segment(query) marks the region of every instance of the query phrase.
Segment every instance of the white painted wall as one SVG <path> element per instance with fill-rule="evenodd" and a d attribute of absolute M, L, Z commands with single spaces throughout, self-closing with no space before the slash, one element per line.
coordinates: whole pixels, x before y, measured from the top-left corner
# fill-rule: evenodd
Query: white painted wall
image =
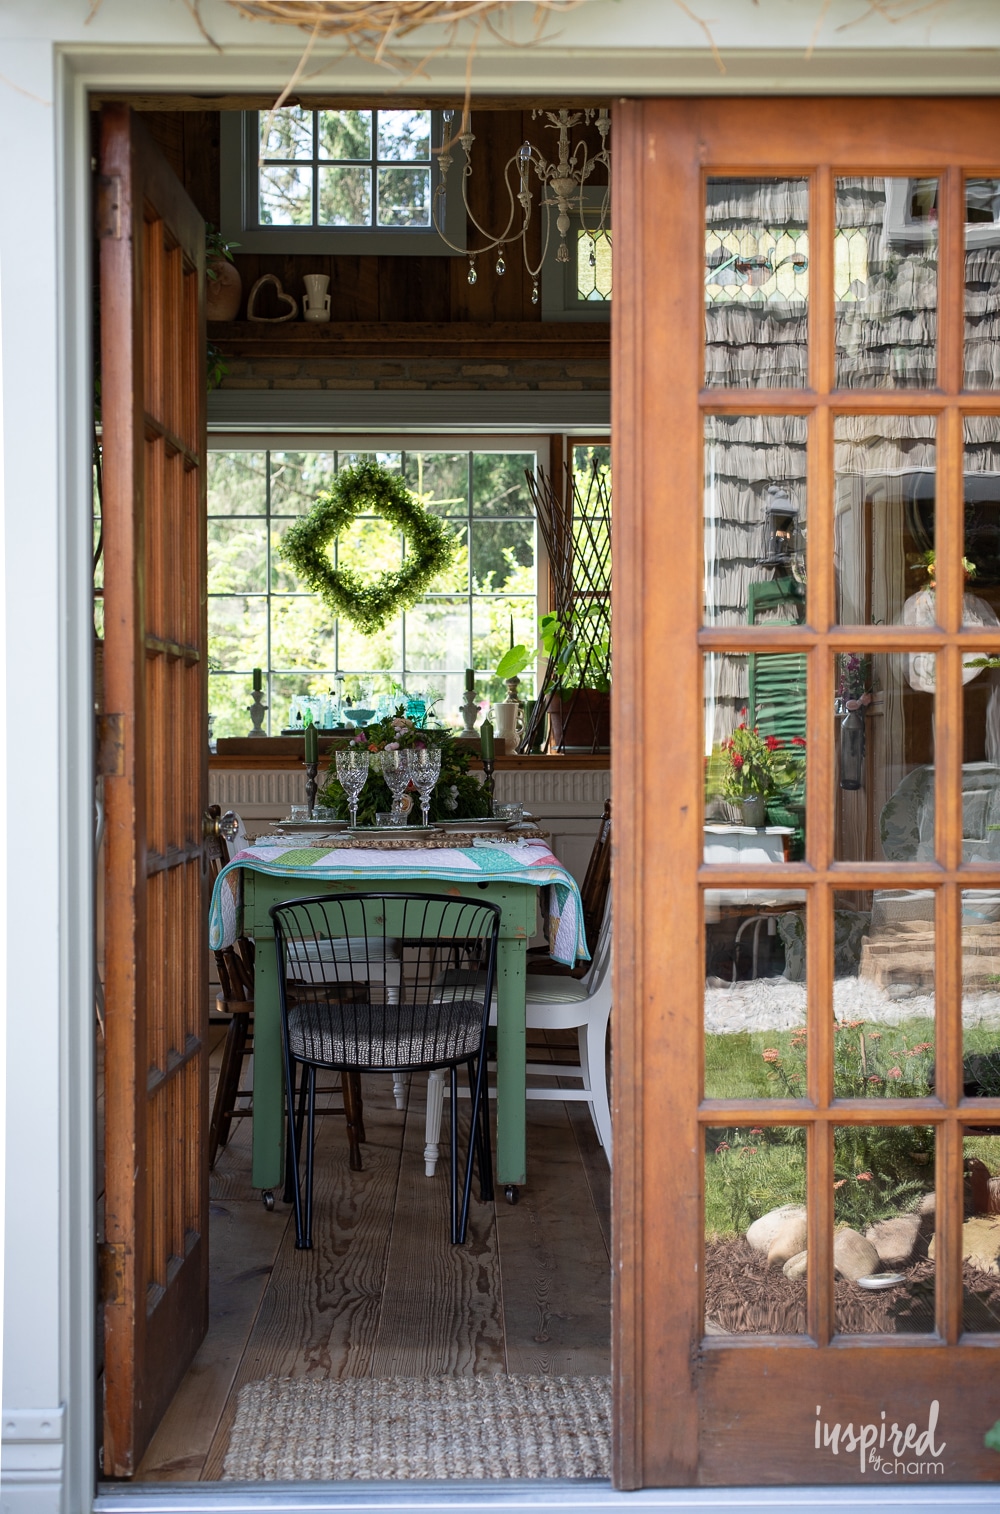
<path fill-rule="evenodd" d="M 221 52 L 204 39 L 186 0 L 103 0 L 91 17 L 90 0 L 5 0 L 0 9 L 0 139 L 5 149 L 0 216 L 0 506 L 2 513 L 3 671 L 0 675 L 0 768 L 6 765 L 0 872 L 7 888 L 5 987 L 6 1110 L 3 1440 L 2 1504 L 12 1514 L 75 1514 L 91 1505 L 93 1485 L 92 1073 L 90 609 L 89 439 L 90 411 L 87 89 L 276 89 L 287 81 L 301 49 L 301 36 L 240 18 L 220 0 L 203 0 L 200 13 Z M 588 90 L 607 94 L 996 92 L 1000 54 L 1000 7 L 995 0 L 958 0 L 896 25 L 869 16 L 866 0 L 687 0 L 592 0 L 552 22 L 537 49 L 519 50 L 482 36 L 473 76 L 478 87 L 522 92 Z M 391 75 L 321 45 L 310 60 L 309 79 L 320 87 L 424 89 L 426 78 Z M 463 90 L 464 49 L 429 66 L 432 83 Z M 517 15 L 522 37 L 530 30 L 533 6 L 526 0 Z M 907 1490 L 909 1505 L 930 1506 L 934 1494 Z M 234 1502 L 216 1487 L 200 1503 Z M 711 17 L 712 50 L 696 16 Z M 984 1505 L 976 1489 L 962 1506 Z M 752 1494 L 722 1498 L 732 1507 Z"/>

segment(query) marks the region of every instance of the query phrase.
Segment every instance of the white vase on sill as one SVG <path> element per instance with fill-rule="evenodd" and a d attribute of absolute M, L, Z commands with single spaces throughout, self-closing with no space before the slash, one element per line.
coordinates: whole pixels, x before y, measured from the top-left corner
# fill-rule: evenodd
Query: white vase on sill
<path fill-rule="evenodd" d="M 331 318 L 331 297 L 328 292 L 330 281 L 329 275 L 313 275 L 303 276 L 306 293 L 303 303 L 304 319 L 311 322 L 329 322 Z"/>

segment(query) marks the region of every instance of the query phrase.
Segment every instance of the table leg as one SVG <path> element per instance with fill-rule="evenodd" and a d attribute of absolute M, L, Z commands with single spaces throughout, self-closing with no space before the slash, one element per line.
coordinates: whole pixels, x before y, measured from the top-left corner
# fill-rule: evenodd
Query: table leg
<path fill-rule="evenodd" d="M 258 932 L 256 936 L 254 1010 L 252 1186 L 264 1190 L 276 1190 L 282 1182 L 284 1151 L 283 1085 L 282 1056 L 276 958 L 272 936 Z"/>
<path fill-rule="evenodd" d="M 524 1184 L 526 1178 L 526 1107 L 525 954 L 524 939 L 500 938 L 498 952 L 497 983 L 497 1179 L 500 1186 Z"/>

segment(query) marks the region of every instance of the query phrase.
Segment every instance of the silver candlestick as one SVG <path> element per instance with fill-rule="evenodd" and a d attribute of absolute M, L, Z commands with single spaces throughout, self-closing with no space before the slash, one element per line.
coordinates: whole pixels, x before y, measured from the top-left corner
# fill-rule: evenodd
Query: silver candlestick
<path fill-rule="evenodd" d="M 461 738 L 470 738 L 476 736 L 475 724 L 480 711 L 479 703 L 473 690 L 467 689 L 460 709 L 465 723 Z"/>
<path fill-rule="evenodd" d="M 252 695 L 252 705 L 247 707 L 247 711 L 252 717 L 252 729 L 247 733 L 250 737 L 267 735 L 263 723 L 263 718 L 268 709 L 268 705 L 264 702 L 263 690 L 253 690 Z"/>

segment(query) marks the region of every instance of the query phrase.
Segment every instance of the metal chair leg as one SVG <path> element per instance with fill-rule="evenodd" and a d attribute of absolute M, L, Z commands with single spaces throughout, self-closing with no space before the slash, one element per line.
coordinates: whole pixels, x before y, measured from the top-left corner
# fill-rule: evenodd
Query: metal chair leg
<path fill-rule="evenodd" d="M 285 1081 L 287 1116 L 287 1135 L 288 1149 L 286 1181 L 286 1192 L 290 1180 L 294 1208 L 296 1232 L 296 1249 L 303 1249 L 302 1199 L 298 1168 L 299 1144 L 297 1136 L 294 1105 L 295 1093 L 294 1063 L 285 1038 L 283 1051 L 285 1070 Z"/>
<path fill-rule="evenodd" d="M 315 1096 L 316 1068 L 309 1064 L 303 1071 L 308 1084 L 308 1106 L 306 1142 L 305 1213 L 305 1237 L 303 1249 L 312 1249 L 312 1219 L 315 1133 Z"/>
<path fill-rule="evenodd" d="M 458 1164 L 457 1160 L 458 1146 L 457 1069 L 453 1064 L 449 1069 L 450 1089 L 450 1205 L 451 1241 L 453 1245 L 465 1241 L 464 1232 L 460 1238 L 458 1228 Z"/>
<path fill-rule="evenodd" d="M 481 1198 L 483 1202 L 493 1202 L 495 1196 L 490 1121 L 490 1110 L 488 1080 L 488 1065 L 484 1054 L 480 1059 L 481 1076 L 479 1097 L 481 1113 L 485 1176 L 481 1173 Z"/>
<path fill-rule="evenodd" d="M 293 1203 L 293 1184 L 298 1182 L 298 1168 L 297 1161 L 292 1154 L 301 1150 L 305 1118 L 307 1090 L 306 1073 L 303 1065 L 301 1083 L 297 1090 L 293 1087 L 288 1101 L 289 1109 L 289 1123 L 286 1133 L 286 1164 L 284 1188 L 282 1198 L 285 1203 Z M 295 1111 L 295 1143 L 294 1149 L 290 1138 L 293 1107 Z M 300 1064 L 292 1062 L 293 1078 Z"/>
<path fill-rule="evenodd" d="M 481 1202 L 492 1202 L 494 1197 L 489 1120 L 488 1099 L 477 1095 L 479 1080 L 475 1060 L 471 1060 L 467 1065 L 469 1079 L 472 1116 L 472 1128 L 475 1135 L 475 1147 Z"/>

